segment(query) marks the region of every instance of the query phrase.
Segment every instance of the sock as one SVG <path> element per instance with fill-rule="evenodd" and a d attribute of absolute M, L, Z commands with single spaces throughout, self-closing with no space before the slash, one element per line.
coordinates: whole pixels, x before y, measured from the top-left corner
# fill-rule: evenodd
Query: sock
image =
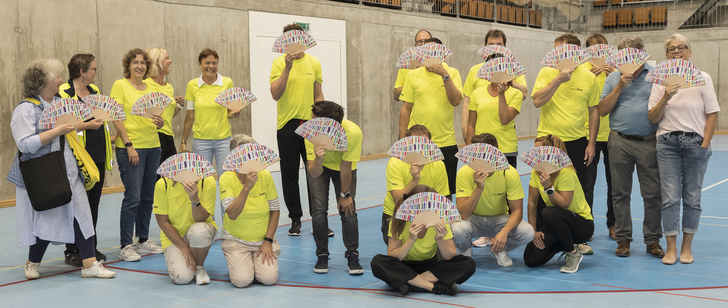
<path fill-rule="evenodd" d="M 149 239 L 147 238 L 139 238 L 138 241 L 139 244 L 141 244 L 147 241 Z"/>

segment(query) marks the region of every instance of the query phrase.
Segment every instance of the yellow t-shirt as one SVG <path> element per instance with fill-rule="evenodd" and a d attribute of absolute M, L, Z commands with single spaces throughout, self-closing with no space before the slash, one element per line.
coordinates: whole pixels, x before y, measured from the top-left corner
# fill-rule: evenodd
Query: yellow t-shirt
<path fill-rule="evenodd" d="M 585 137 L 584 125 L 587 120 L 588 107 L 597 106 L 601 94 L 598 89 L 596 78 L 591 72 L 580 65 L 572 74 L 570 81 L 560 85 L 548 103 L 541 107 L 538 129 L 538 137 L 549 135 L 557 136 L 566 142 L 576 140 Z M 550 67 L 542 67 L 535 83 L 532 96 L 547 85 L 558 75 L 560 71 Z"/>
<path fill-rule="evenodd" d="M 249 193 L 243 210 L 236 220 L 230 219 L 228 215 L 224 215 L 223 222 L 223 226 L 226 231 L 238 238 L 246 241 L 255 242 L 263 240 L 267 232 L 270 216 L 270 207 L 268 201 L 278 198 L 274 182 L 270 173 L 268 170 L 263 170 L 258 173 L 258 180 L 251 191 Z M 237 177 L 236 172 L 224 172 L 220 178 L 220 192 L 221 200 L 232 197 L 237 199 L 244 186 Z"/>
<path fill-rule="evenodd" d="M 591 210 L 584 196 L 584 193 L 576 173 L 572 166 L 559 171 L 559 175 L 554 184 L 555 191 L 573 191 L 574 193 L 573 198 L 568 210 L 581 216 L 588 220 L 593 220 L 593 216 L 591 214 Z M 539 180 L 539 175 L 537 171 L 533 170 L 532 171 L 529 185 L 538 189 L 547 206 L 555 206 L 550 200 Z M 551 174 L 552 178 L 555 174 Z"/>
<path fill-rule="evenodd" d="M 293 119 L 311 120 L 311 107 L 314 102 L 314 82 L 323 83 L 321 65 L 318 59 L 308 54 L 306 54 L 303 58 L 294 60 L 287 82 L 285 92 L 277 102 L 277 129 L 281 129 L 289 121 Z M 275 59 L 272 65 L 270 79 L 271 84 L 280 77 L 285 68 L 285 55 L 282 55 Z"/>
<path fill-rule="evenodd" d="M 430 227 L 427 231 L 425 235 L 422 239 L 417 239 L 405 258 L 404 261 L 423 261 L 431 259 L 435 256 L 438 248 L 435 238 L 436 232 L 435 227 Z M 409 239 L 410 235 L 409 228 L 412 223 L 407 221 L 399 238 L 403 242 Z M 453 237 L 450 225 L 449 224 L 445 224 L 448 233 L 442 238 L 445 240 L 452 239 Z M 388 236 L 392 237 L 391 222 L 390 220 L 390 229 L 388 233 Z"/>
<path fill-rule="evenodd" d="M 410 70 L 411 69 L 405 69 L 399 68 L 394 87 L 395 89 L 399 87 L 403 87 L 404 85 Z"/>
<path fill-rule="evenodd" d="M 454 111 L 454 107 L 449 102 L 442 78 L 441 76 L 427 71 L 424 66 L 410 71 L 403 88 L 400 100 L 413 104 L 408 127 L 418 124 L 426 126 L 430 131 L 432 135 L 432 141 L 440 147 L 452 146 L 456 144 L 455 132 L 453 127 Z M 462 91 L 462 87 L 461 78 L 458 70 L 450 67 L 444 61 L 442 65 L 446 70 L 458 90 Z"/>
<path fill-rule="evenodd" d="M 163 215 L 167 215 L 171 224 L 178 232 L 181 237 L 185 236 L 188 230 L 195 222 L 192 213 L 192 204 L 186 191 L 181 183 L 176 183 L 171 179 L 163 177 L 157 181 L 155 187 L 153 209 L 154 214 Z M 215 201 L 217 189 L 214 177 L 208 177 L 198 182 L 197 186 L 199 191 L 198 195 L 202 206 L 207 210 L 210 215 L 205 222 L 210 224 L 217 228 L 216 224 L 213 219 L 215 211 Z M 159 238 L 164 250 L 172 243 L 162 230 Z"/>
<path fill-rule="evenodd" d="M 518 151 L 518 142 L 516 133 L 514 119 L 505 125 L 501 124 L 499 116 L 499 98 L 491 96 L 487 86 L 477 88 L 473 93 L 469 105 L 469 111 L 477 111 L 477 119 L 475 127 L 475 135 L 485 133 L 489 133 L 495 136 L 498 142 L 498 148 L 504 153 L 513 153 Z M 520 112 L 523 96 L 521 91 L 513 87 L 509 87 L 505 92 L 506 104 Z"/>
<path fill-rule="evenodd" d="M 352 170 L 356 170 L 357 166 L 357 162 L 361 160 L 362 142 L 362 132 L 358 125 L 351 121 L 344 119 L 341 124 L 346 134 L 348 148 L 346 152 L 334 151 L 326 151 L 323 162 L 323 167 L 336 171 L 340 171 L 340 165 L 342 161 L 352 162 Z M 316 158 L 314 150 L 314 146 L 309 140 L 304 140 L 307 154 L 307 158 L 310 162 Z"/>
<path fill-rule="evenodd" d="M 209 85 L 203 82 L 200 86 L 200 78 L 196 78 L 189 81 L 187 85 L 185 99 L 194 103 L 195 117 L 193 127 L 193 135 L 195 139 L 216 140 L 224 139 L 231 136 L 231 128 L 227 114 L 227 108 L 215 102 L 215 100 L 220 93 L 226 90 L 234 87 L 233 82 L 229 77 L 222 77 L 222 86 L 213 84 Z"/>
<path fill-rule="evenodd" d="M 159 92 L 164 94 L 168 96 L 173 102 L 162 112 L 161 116 L 164 122 L 163 128 L 159 129 L 159 132 L 169 136 L 175 137 L 172 128 L 172 122 L 177 105 L 175 100 L 173 87 L 169 82 L 164 85 L 157 84 L 152 78 L 148 78 L 143 81 L 154 89 L 154 92 Z"/>
<path fill-rule="evenodd" d="M 609 115 L 605 115 L 607 116 L 600 117 L 600 124 L 597 139 L 598 142 L 607 142 L 610 133 L 609 120 Z M 596 78 L 598 88 L 598 92 L 600 96 L 603 90 L 604 85 L 607 77 L 607 73 L 601 72 Z M 588 110 L 587 113 L 587 118 L 585 124 L 587 139 L 589 139 L 589 125 Z M 591 70 L 594 66 L 589 62 L 582 65 L 588 70 Z"/>
<path fill-rule="evenodd" d="M 129 139 L 133 144 L 133 147 L 137 149 L 144 149 L 160 147 L 160 143 L 156 126 L 151 119 L 140 116 L 132 115 L 131 112 L 132 107 L 136 100 L 149 93 L 155 92 L 153 87 L 147 85 L 145 91 L 139 91 L 132 86 L 127 79 L 119 79 L 114 82 L 109 96 L 122 106 L 126 115 L 126 120 L 122 121 Z M 124 148 L 124 143 L 121 138 L 117 138 L 115 144 L 117 148 Z"/>
<path fill-rule="evenodd" d="M 508 205 L 507 200 L 519 200 L 525 197 L 518 172 L 512 165 L 508 170 L 498 171 L 484 180 L 484 189 L 472 214 L 482 216 L 492 216 L 508 214 Z M 476 188 L 476 184 L 473 178 L 474 170 L 465 164 L 457 173 L 457 187 L 456 198 L 471 197 Z"/>
<path fill-rule="evenodd" d="M 463 95 L 467 96 L 472 98 L 473 91 L 481 87 L 489 86 L 490 82 L 484 79 L 477 78 L 477 73 L 484 64 L 486 62 L 482 62 L 473 66 L 470 70 L 463 85 Z M 513 81 L 523 85 L 527 87 L 527 83 L 525 74 L 515 78 Z"/>
<path fill-rule="evenodd" d="M 385 200 L 383 206 L 383 212 L 388 215 L 392 216 L 395 204 L 391 191 L 404 189 L 412 179 L 410 172 L 411 165 L 393 157 L 389 161 L 386 168 L 387 192 L 385 196 Z M 434 189 L 439 193 L 446 196 L 450 194 L 449 186 L 447 176 L 445 165 L 442 161 L 437 161 L 425 165 L 420 172 L 420 179 L 419 184 L 428 186 Z"/>

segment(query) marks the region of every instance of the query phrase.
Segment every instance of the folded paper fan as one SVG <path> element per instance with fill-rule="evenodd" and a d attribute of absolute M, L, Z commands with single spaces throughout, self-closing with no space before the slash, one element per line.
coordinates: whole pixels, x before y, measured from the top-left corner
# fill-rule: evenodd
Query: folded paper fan
<path fill-rule="evenodd" d="M 108 96 L 97 94 L 91 95 L 82 98 L 83 101 L 92 111 L 94 118 L 101 119 L 106 122 L 107 121 L 126 120 L 126 115 L 121 105 L 117 103 L 114 99 Z"/>
<path fill-rule="evenodd" d="M 427 138 L 419 136 L 410 136 L 399 140 L 392 145 L 387 154 L 391 156 L 399 159 L 411 165 L 416 164 L 422 165 L 444 159 L 444 155 L 436 144 Z"/>
<path fill-rule="evenodd" d="M 579 46 L 570 44 L 563 44 L 552 49 L 543 59 L 541 64 L 559 70 L 575 67 L 589 60 L 590 56 L 588 52 Z"/>
<path fill-rule="evenodd" d="M 509 58 L 515 60 L 515 57 L 509 49 L 504 46 L 498 45 L 486 45 L 478 50 L 478 55 L 482 57 L 483 59 L 487 59 L 487 57 L 493 54 L 500 54 L 507 58 Z"/>
<path fill-rule="evenodd" d="M 300 125 L 295 131 L 295 133 L 303 137 L 315 145 L 319 143 L 324 143 L 326 150 L 333 151 L 348 151 L 348 144 L 346 134 L 344 129 L 340 123 L 330 118 L 320 117 L 308 121 Z"/>
<path fill-rule="evenodd" d="M 543 171 L 550 174 L 572 165 L 571 160 L 565 152 L 555 147 L 549 146 L 540 146 L 529 149 L 521 155 L 520 159 L 525 163 L 534 169 Z"/>
<path fill-rule="evenodd" d="M 396 219 L 412 222 L 424 222 L 427 228 L 434 226 L 438 222 L 442 222 L 447 224 L 460 221 L 461 217 L 456 205 L 446 197 L 439 194 L 431 192 L 422 192 L 408 198 L 401 204 L 395 215 Z"/>
<path fill-rule="evenodd" d="M 153 92 L 145 95 L 141 97 L 132 105 L 131 114 L 134 115 L 150 118 L 154 115 L 159 115 L 171 104 L 172 100 L 171 98 L 164 94 L 159 92 Z"/>
<path fill-rule="evenodd" d="M 434 43 L 430 43 L 418 47 L 415 59 L 422 63 L 425 66 L 430 66 L 435 64 L 439 64 L 443 62 L 450 56 L 453 54 L 451 50 L 445 46 L 440 44 Z"/>
<path fill-rule="evenodd" d="M 645 81 L 666 86 L 673 84 L 680 84 L 680 88 L 686 88 L 696 86 L 706 85 L 705 78 L 700 70 L 695 65 L 688 61 L 681 59 L 670 59 L 655 66 L 651 72 L 647 76 Z"/>
<path fill-rule="evenodd" d="M 616 52 L 616 48 L 610 45 L 606 44 L 596 44 L 586 48 L 586 50 L 589 54 L 591 58 L 590 63 L 595 67 L 600 67 L 604 65 L 609 56 Z"/>
<path fill-rule="evenodd" d="M 239 146 L 231 151 L 228 155 L 222 167 L 224 170 L 238 172 L 244 174 L 251 172 L 258 172 L 279 161 L 280 159 L 278 155 L 272 150 L 264 145 L 253 143 L 247 143 Z"/>
<path fill-rule="evenodd" d="M 517 61 L 513 59 L 502 57 L 498 57 L 487 62 L 477 71 L 476 77 L 487 80 L 494 83 L 498 83 L 507 82 L 525 74 L 526 72 L 525 68 Z"/>
<path fill-rule="evenodd" d="M 455 156 L 474 170 L 478 170 L 484 172 L 490 172 L 509 169 L 510 166 L 504 154 L 497 148 L 491 145 L 483 143 L 475 143 L 460 149 Z"/>
<path fill-rule="evenodd" d="M 421 67 L 422 63 L 416 59 L 416 55 L 418 51 L 418 47 L 411 47 L 400 56 L 397 63 L 397 68 L 410 69 L 415 69 Z"/>
<path fill-rule="evenodd" d="M 239 87 L 235 87 L 226 90 L 219 94 L 215 100 L 215 102 L 229 109 L 234 111 L 238 111 L 258 99 L 249 91 L 245 89 Z"/>
<path fill-rule="evenodd" d="M 88 108 L 86 104 L 80 101 L 70 98 L 54 98 L 51 102 L 50 106 L 44 109 L 39 122 L 41 129 L 53 129 L 56 124 L 68 124 L 75 125 L 93 117 L 92 111 Z"/>
<path fill-rule="evenodd" d="M 316 41 L 310 35 L 303 31 L 299 30 L 292 30 L 284 33 L 275 40 L 273 46 L 272 51 L 278 53 L 297 54 L 313 47 L 317 45 Z"/>
<path fill-rule="evenodd" d="M 606 64 L 611 66 L 623 73 L 633 73 L 651 57 L 644 51 L 639 49 L 633 48 L 625 48 L 615 52 L 607 59 Z"/>
<path fill-rule="evenodd" d="M 216 172 L 211 163 L 207 161 L 200 155 L 192 153 L 179 153 L 170 157 L 161 164 L 157 170 L 157 174 L 174 180 L 174 181 L 182 183 L 198 181 L 216 173 Z"/>

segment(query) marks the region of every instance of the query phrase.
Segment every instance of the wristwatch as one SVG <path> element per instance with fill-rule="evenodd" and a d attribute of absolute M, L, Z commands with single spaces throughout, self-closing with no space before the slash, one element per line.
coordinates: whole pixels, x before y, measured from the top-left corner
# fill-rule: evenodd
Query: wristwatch
<path fill-rule="evenodd" d="M 351 196 L 351 195 L 350 191 L 348 191 L 344 193 L 342 191 L 341 196 L 343 198 L 350 198 Z"/>
<path fill-rule="evenodd" d="M 448 81 L 450 79 L 450 75 L 446 75 L 442 77 L 443 81 Z"/>
<path fill-rule="evenodd" d="M 128 148 L 129 147 L 131 147 L 133 145 L 131 141 L 124 144 L 124 146 Z"/>
<path fill-rule="evenodd" d="M 273 243 L 273 239 L 268 237 L 264 237 L 264 241 L 269 241 L 267 242 Z"/>
<path fill-rule="evenodd" d="M 194 205 L 195 207 L 199 207 L 201 205 L 201 201 L 198 200 Z"/>
<path fill-rule="evenodd" d="M 552 195 L 554 192 L 555 191 L 553 187 L 550 187 L 544 190 L 544 192 L 548 195 Z"/>

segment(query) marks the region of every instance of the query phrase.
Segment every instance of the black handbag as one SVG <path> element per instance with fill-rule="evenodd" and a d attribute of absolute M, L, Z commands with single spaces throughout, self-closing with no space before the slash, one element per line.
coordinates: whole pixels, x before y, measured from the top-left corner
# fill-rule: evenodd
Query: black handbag
<path fill-rule="evenodd" d="M 42 156 L 24 161 L 20 160 L 22 154 L 19 150 L 19 167 L 22 175 L 26 190 L 32 206 L 37 211 L 43 211 L 55 208 L 69 203 L 72 199 L 72 192 L 66 169 L 64 155 L 65 136 L 61 136 L 60 141 L 60 150 L 46 154 Z"/>

